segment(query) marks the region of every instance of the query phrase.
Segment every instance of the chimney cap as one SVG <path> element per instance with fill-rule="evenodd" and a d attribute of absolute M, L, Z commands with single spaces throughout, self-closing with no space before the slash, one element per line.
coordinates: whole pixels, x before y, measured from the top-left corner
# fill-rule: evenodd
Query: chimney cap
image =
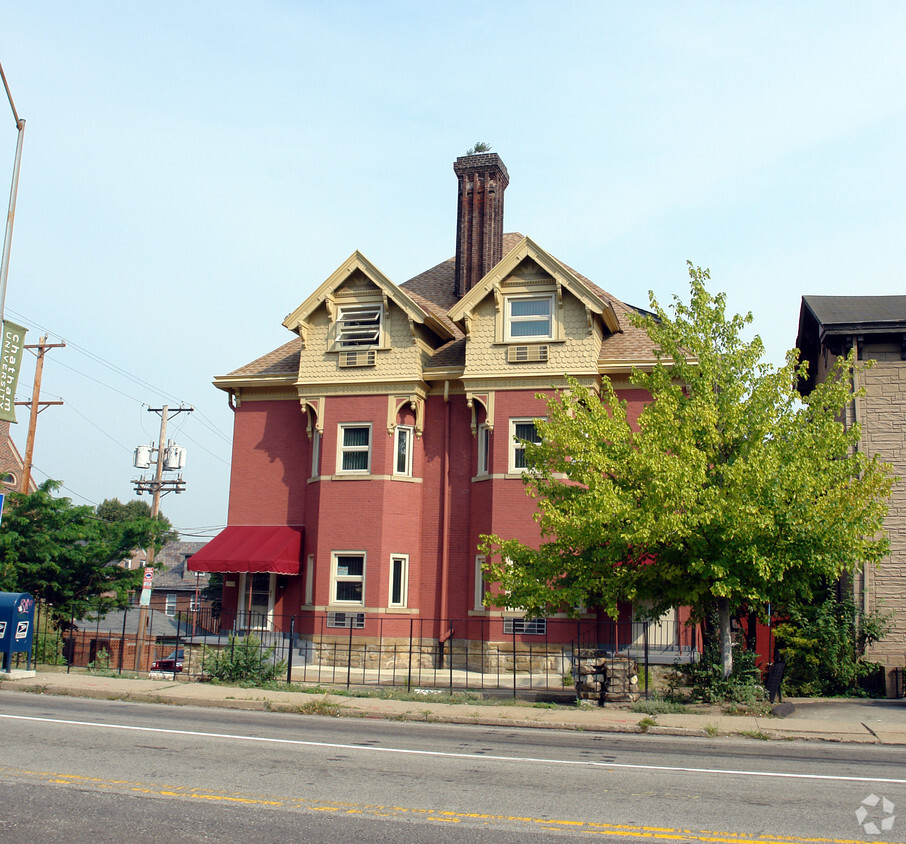
<path fill-rule="evenodd" d="M 459 156 L 455 159 L 453 167 L 454 173 L 458 176 L 471 172 L 483 171 L 497 169 L 504 182 L 504 188 L 509 181 L 508 172 L 499 154 L 491 152 Z"/>

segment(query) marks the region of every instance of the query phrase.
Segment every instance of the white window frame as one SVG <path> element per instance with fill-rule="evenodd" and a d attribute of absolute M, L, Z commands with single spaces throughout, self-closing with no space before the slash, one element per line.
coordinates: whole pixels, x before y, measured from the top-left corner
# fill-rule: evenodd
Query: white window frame
<path fill-rule="evenodd" d="M 476 475 L 481 476 L 489 474 L 490 470 L 490 441 L 491 431 L 487 424 L 482 423 L 478 426 L 477 435 L 477 458 Z"/>
<path fill-rule="evenodd" d="M 320 472 L 321 442 L 321 436 L 320 431 L 314 429 L 312 433 L 311 444 L 311 466 L 310 477 L 314 478 L 319 476 Z"/>
<path fill-rule="evenodd" d="M 517 425 L 529 424 L 536 425 L 538 417 L 529 417 L 527 418 L 513 418 L 509 419 L 510 429 L 509 472 L 512 474 L 520 474 L 529 471 L 526 467 L 517 465 L 519 461 L 519 455 L 522 455 L 522 461 L 524 464 L 524 456 L 525 446 L 516 438 L 516 429 Z M 536 438 L 537 436 L 537 427 L 535 427 Z M 540 443 L 540 438 L 535 441 Z"/>
<path fill-rule="evenodd" d="M 408 590 L 409 554 L 392 554 L 390 560 L 388 602 L 388 607 L 405 608 L 408 606 Z M 394 600 L 394 586 L 395 574 L 398 567 L 400 571 L 400 596 L 398 600 Z"/>
<path fill-rule="evenodd" d="M 476 555 L 475 560 L 475 580 L 474 609 L 477 611 L 486 611 L 490 608 L 484 604 L 483 600 L 490 590 L 490 585 L 486 580 L 484 574 L 483 567 L 486 562 L 486 557 L 483 555 Z"/>
<path fill-rule="evenodd" d="M 309 554 L 307 558 L 305 578 L 305 590 L 304 595 L 305 605 L 311 606 L 313 602 L 314 568 L 315 554 Z"/>
<path fill-rule="evenodd" d="M 371 470 L 372 444 L 373 440 L 371 423 L 359 422 L 355 423 L 339 423 L 338 430 L 336 474 L 370 474 Z M 345 433 L 346 429 L 358 429 L 363 428 L 368 429 L 368 443 L 364 446 L 344 446 Z M 364 452 L 367 454 L 365 469 L 344 469 L 343 464 L 344 454 L 356 454 Z"/>
<path fill-rule="evenodd" d="M 189 612 L 198 612 L 202 611 L 202 599 L 196 599 L 195 597 L 191 597 L 189 603 Z"/>
<path fill-rule="evenodd" d="M 505 301 L 504 336 L 505 342 L 512 343 L 530 343 L 554 339 L 555 325 L 555 303 L 553 294 L 528 294 L 507 296 Z M 513 324 L 519 324 L 540 323 L 543 318 L 538 315 L 513 316 L 513 304 L 528 301 L 546 301 L 548 305 L 548 330 L 544 333 L 520 335 L 514 335 L 511 329 Z"/>
<path fill-rule="evenodd" d="M 334 340 L 332 348 L 335 351 L 352 351 L 380 347 L 383 334 L 384 316 L 384 308 L 381 302 L 344 305 L 338 308 L 334 326 Z"/>
<path fill-rule="evenodd" d="M 367 558 L 365 551 L 359 550 L 332 551 L 330 606 L 365 606 L 365 591 Z M 342 600 L 337 597 L 337 588 L 340 583 L 361 583 L 361 600 Z M 344 557 L 360 557 L 362 562 L 362 575 L 341 574 L 339 570 L 340 566 L 340 560 Z"/>
<path fill-rule="evenodd" d="M 167 617 L 175 617 L 176 613 L 177 599 L 177 595 L 174 593 L 165 593 L 165 605 L 164 612 Z"/>
<path fill-rule="evenodd" d="M 394 433 L 393 456 L 393 475 L 412 477 L 414 430 L 413 426 L 396 426 Z M 401 441 L 405 443 L 404 465 L 401 471 L 399 466 L 400 458 L 399 450 Z"/>

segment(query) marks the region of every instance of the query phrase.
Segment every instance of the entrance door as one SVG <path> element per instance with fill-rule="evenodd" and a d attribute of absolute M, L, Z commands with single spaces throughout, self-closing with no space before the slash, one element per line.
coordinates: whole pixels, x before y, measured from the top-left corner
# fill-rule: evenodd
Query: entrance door
<path fill-rule="evenodd" d="M 253 630 L 272 630 L 272 605 L 273 587 L 275 575 L 267 573 L 242 574 L 240 586 L 240 597 L 238 617 L 240 629 Z"/>

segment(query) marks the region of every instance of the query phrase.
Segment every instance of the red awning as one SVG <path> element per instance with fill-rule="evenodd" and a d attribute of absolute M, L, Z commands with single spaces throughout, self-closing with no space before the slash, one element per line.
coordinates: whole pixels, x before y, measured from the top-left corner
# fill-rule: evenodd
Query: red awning
<path fill-rule="evenodd" d="M 303 528 L 299 526 L 228 526 L 206 545 L 187 560 L 188 570 L 196 571 L 230 573 L 260 573 L 299 574 L 301 570 L 301 556 Z"/>

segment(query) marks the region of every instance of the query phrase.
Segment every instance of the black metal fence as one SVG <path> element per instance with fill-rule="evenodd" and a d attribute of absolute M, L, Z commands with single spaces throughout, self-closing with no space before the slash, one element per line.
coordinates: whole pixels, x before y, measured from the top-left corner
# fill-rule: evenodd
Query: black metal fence
<path fill-rule="evenodd" d="M 169 613 L 135 607 L 92 620 L 73 620 L 62 629 L 37 621 L 32 658 L 37 666 L 52 664 L 111 671 L 197 679 L 209 674 L 214 653 L 228 663 L 240 646 L 245 659 L 254 650 L 256 659 L 288 682 L 337 686 L 390 686 L 429 690 L 494 690 L 515 695 L 528 692 L 570 692 L 588 671 L 588 660 L 625 659 L 638 666 L 639 693 L 647 691 L 650 666 L 696 659 L 697 651 L 694 630 L 676 623 L 650 623 L 633 619 L 620 620 L 476 616 L 463 619 L 425 619 L 410 615 L 376 615 L 354 612 L 328 612 L 281 616 L 247 613 L 223 619 L 209 611 Z"/>

